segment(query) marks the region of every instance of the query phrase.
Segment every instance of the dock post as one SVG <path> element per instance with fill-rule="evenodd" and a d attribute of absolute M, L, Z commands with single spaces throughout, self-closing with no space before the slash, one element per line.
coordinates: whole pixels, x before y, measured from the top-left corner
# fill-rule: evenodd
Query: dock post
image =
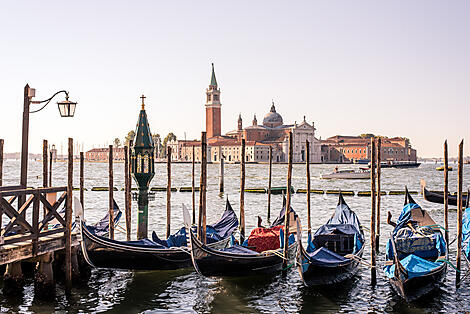
<path fill-rule="evenodd" d="M 131 166 L 132 160 L 131 161 L 132 152 L 133 140 L 130 140 L 129 143 L 128 155 L 129 161 L 128 182 L 128 215 L 126 218 L 126 225 L 128 220 L 129 228 L 129 238 L 131 235 L 131 229 L 132 223 L 131 225 L 132 209 L 132 170 Z M 154 160 L 154 166 L 155 164 L 155 158 Z"/>
<path fill-rule="evenodd" d="M 375 225 L 376 221 L 376 184 L 375 186 L 376 180 L 376 176 L 375 176 L 377 168 L 376 164 L 376 157 L 375 140 L 372 136 L 371 141 L 371 175 L 370 179 L 371 185 L 371 216 L 370 220 L 371 242 L 371 283 L 374 287 L 376 284 L 376 268 L 375 270 L 376 262 L 376 234 L 375 236 L 376 229 Z"/>
<path fill-rule="evenodd" d="M 47 187 L 48 185 L 48 142 L 47 140 L 43 140 L 43 153 L 42 157 L 43 175 L 42 173 L 43 181 L 43 187 Z"/>
<path fill-rule="evenodd" d="M 448 184 L 448 151 L 447 140 L 445 140 L 444 145 L 444 218 L 445 238 L 446 242 L 448 246 L 449 246 L 448 220 L 448 195 L 449 191 Z"/>
<path fill-rule="evenodd" d="M 196 222 L 196 213 L 195 194 L 195 147 L 193 144 L 192 149 L 192 224 L 194 225 Z"/>
<path fill-rule="evenodd" d="M 242 244 L 245 238 L 245 214 L 244 201 L 245 179 L 245 139 L 241 139 L 241 147 L 240 162 L 241 168 L 240 189 L 240 244 Z"/>
<path fill-rule="evenodd" d="M 109 237 L 110 239 L 114 239 L 114 202 L 113 196 L 114 192 L 113 173 L 113 145 L 109 145 L 109 152 L 108 156 L 109 168 Z"/>
<path fill-rule="evenodd" d="M 222 193 L 224 192 L 224 159 L 223 155 L 221 155 L 220 162 L 220 170 L 219 187 L 219 192 Z"/>
<path fill-rule="evenodd" d="M 38 297 L 42 299 L 49 299 L 55 297 L 55 283 L 53 269 L 54 253 L 47 253 L 39 257 L 39 260 L 34 278 L 35 281 L 34 284 L 35 297 Z"/>
<path fill-rule="evenodd" d="M 288 254 L 289 244 L 289 223 L 290 225 L 289 218 L 290 214 L 291 192 L 291 178 L 292 174 L 293 148 L 293 135 L 291 130 L 289 133 L 289 141 L 288 162 L 287 185 L 287 191 L 285 212 L 284 227 L 284 232 L 283 255 L 283 262 L 282 264 L 283 274 L 286 274 L 288 260 L 289 258 Z"/>
<path fill-rule="evenodd" d="M 171 147 L 168 147 L 167 150 L 167 202 L 167 213 L 166 234 L 166 238 L 170 237 L 171 229 L 171 155 L 172 151 Z"/>
<path fill-rule="evenodd" d="M 380 235 L 380 217 L 381 195 L 381 139 L 380 136 L 377 140 L 377 144 L 376 151 L 377 149 L 376 160 L 376 176 L 377 184 L 376 205 L 376 240 L 375 242 L 376 252 L 379 253 Z"/>
<path fill-rule="evenodd" d="M 199 208 L 198 231 L 199 236 L 199 240 L 205 244 L 206 242 L 206 228 L 205 221 L 206 217 L 205 208 L 205 200 L 206 202 L 205 196 L 206 188 L 205 184 L 206 170 L 206 160 L 207 156 L 206 132 L 201 132 L 201 162 L 200 185 L 200 191 Z"/>
<path fill-rule="evenodd" d="M 84 203 L 84 152 L 80 152 L 80 183 L 79 181 L 80 187 L 80 202 L 82 206 L 82 210 L 83 209 L 85 208 Z"/>
<path fill-rule="evenodd" d="M 268 223 L 270 222 L 270 218 L 271 200 L 271 190 L 272 172 L 272 146 L 269 146 L 269 165 L 268 184 L 268 189 L 267 194 L 268 192 L 268 202 L 267 215 L 267 219 Z"/>
<path fill-rule="evenodd" d="M 3 161 L 4 157 L 3 154 L 4 144 L 4 140 L 2 139 L 0 139 L 0 186 L 4 185 L 3 184 Z"/>
<path fill-rule="evenodd" d="M 66 224 L 65 229 L 65 271 L 66 293 L 70 294 L 72 286 L 72 264 L 71 266 L 72 259 L 71 252 L 72 254 L 71 240 L 72 218 L 72 201 L 73 179 L 73 139 L 69 137 L 68 142 L 68 165 L 67 188 L 66 211 L 65 216 L 65 220 Z"/>
<path fill-rule="evenodd" d="M 458 166 L 458 185 L 457 216 L 457 254 L 456 269 L 457 267 L 456 276 L 456 287 L 460 287 L 461 254 L 462 246 L 462 204 L 463 206 L 462 197 L 463 175 L 463 139 L 459 145 Z"/>
<path fill-rule="evenodd" d="M 24 278 L 21 266 L 21 262 L 14 262 L 6 265 L 6 269 L 3 280 L 3 295 L 8 296 L 16 296 L 21 295 L 23 290 Z"/>
<path fill-rule="evenodd" d="M 129 183 L 130 179 L 129 172 L 129 153 L 128 146 L 124 146 L 124 161 L 125 159 L 124 166 L 124 172 L 125 194 L 125 209 L 126 231 L 126 240 L 129 241 L 131 240 L 131 224 L 130 205 L 129 207 L 130 199 L 129 201 L 130 195 L 130 190 Z"/>
<path fill-rule="evenodd" d="M 306 140 L 306 167 L 307 187 L 307 212 L 308 218 L 307 216 L 308 222 L 308 235 L 312 234 L 311 233 L 311 204 L 310 191 L 311 187 L 310 172 L 310 144 L 308 140 Z"/>
<path fill-rule="evenodd" d="M 52 172 L 53 158 L 53 154 L 51 150 L 49 153 L 49 179 L 48 186 L 51 187 L 52 187 Z"/>

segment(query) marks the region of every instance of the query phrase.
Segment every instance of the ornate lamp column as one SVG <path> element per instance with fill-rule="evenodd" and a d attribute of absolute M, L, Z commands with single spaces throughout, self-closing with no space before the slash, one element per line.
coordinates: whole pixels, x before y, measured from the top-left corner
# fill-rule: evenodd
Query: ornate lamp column
<path fill-rule="evenodd" d="M 149 185 L 155 173 L 154 166 L 154 149 L 155 149 L 148 122 L 144 102 L 145 96 L 141 95 L 142 106 L 136 128 L 134 143 L 134 145 L 131 149 L 131 172 L 139 188 L 138 205 L 138 214 L 137 237 L 139 239 L 148 238 L 148 199 Z"/>

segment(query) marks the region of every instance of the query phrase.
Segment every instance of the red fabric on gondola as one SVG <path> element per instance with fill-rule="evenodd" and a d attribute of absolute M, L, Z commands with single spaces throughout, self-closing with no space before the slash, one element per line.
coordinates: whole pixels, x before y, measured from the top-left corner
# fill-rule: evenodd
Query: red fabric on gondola
<path fill-rule="evenodd" d="M 274 250 L 280 248 L 280 229 L 283 229 L 283 226 L 274 226 L 276 227 L 267 228 L 260 227 L 253 229 L 248 239 L 248 243 L 247 244 L 249 249 L 253 250 L 260 253 L 267 250 Z"/>

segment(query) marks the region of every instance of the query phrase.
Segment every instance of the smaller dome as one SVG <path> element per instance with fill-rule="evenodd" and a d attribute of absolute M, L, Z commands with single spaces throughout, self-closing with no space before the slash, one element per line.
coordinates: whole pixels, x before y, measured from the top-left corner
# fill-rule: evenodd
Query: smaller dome
<path fill-rule="evenodd" d="M 270 112 L 266 114 L 263 120 L 263 125 L 267 127 L 271 127 L 271 128 L 283 125 L 283 120 L 281 115 L 276 112 L 274 104 L 274 102 L 271 107 L 271 108 Z"/>

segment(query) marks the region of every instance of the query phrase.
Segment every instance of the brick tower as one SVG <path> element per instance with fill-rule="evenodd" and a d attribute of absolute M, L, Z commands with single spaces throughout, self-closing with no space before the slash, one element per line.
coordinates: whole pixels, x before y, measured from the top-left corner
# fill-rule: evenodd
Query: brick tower
<path fill-rule="evenodd" d="M 206 126 L 207 138 L 217 137 L 221 135 L 221 114 L 220 91 L 217 84 L 214 68 L 214 64 L 212 62 L 212 70 L 211 81 L 208 89 L 206 89 L 207 100 L 205 105 L 206 107 Z"/>

